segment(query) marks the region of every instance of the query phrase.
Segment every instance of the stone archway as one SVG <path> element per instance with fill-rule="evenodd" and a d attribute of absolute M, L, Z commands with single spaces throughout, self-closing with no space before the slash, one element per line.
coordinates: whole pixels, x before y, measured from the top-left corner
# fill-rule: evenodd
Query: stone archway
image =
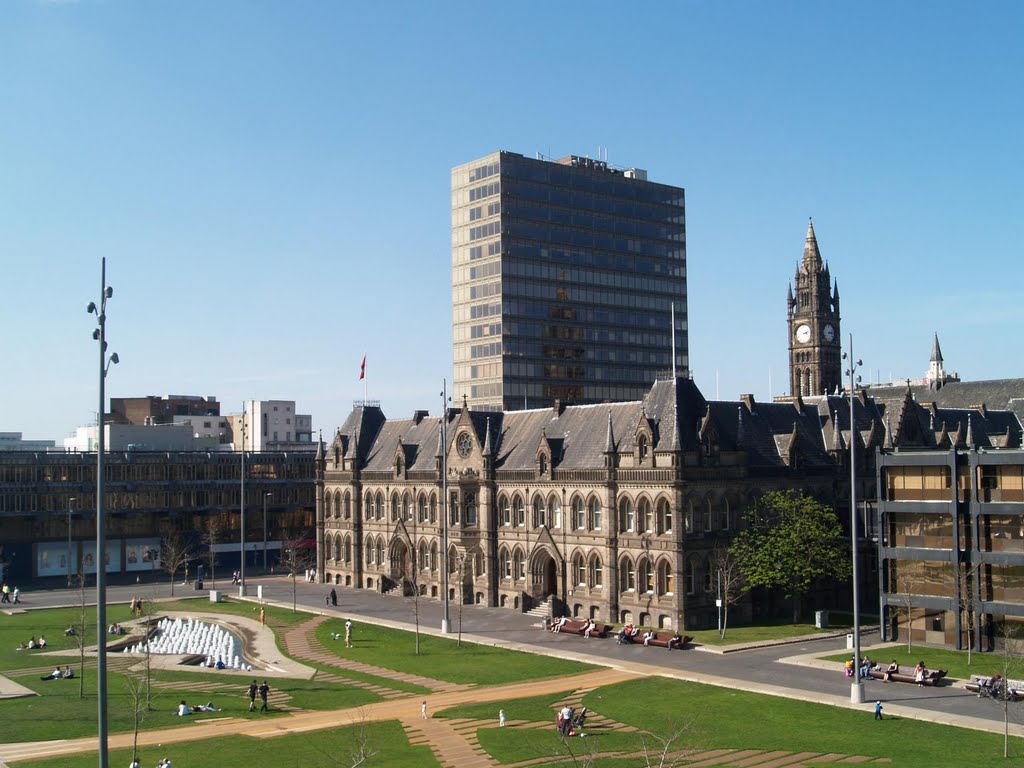
<path fill-rule="evenodd" d="M 389 577 L 394 583 L 402 585 L 402 595 L 411 594 L 412 586 L 412 556 L 409 547 L 404 539 L 396 537 L 392 542 L 389 555 Z"/>
<path fill-rule="evenodd" d="M 541 601 L 549 596 L 558 594 L 558 568 L 555 559 L 547 549 L 540 548 L 536 551 L 531 559 L 530 566 L 530 575 L 527 590 L 531 597 Z"/>

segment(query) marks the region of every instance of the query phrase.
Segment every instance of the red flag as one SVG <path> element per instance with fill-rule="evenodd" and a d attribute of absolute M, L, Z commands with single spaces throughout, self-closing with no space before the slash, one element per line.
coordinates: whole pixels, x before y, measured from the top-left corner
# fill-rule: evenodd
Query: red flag
<path fill-rule="evenodd" d="M 361 363 L 360 369 L 359 380 L 365 379 L 366 354 L 365 353 Z"/>

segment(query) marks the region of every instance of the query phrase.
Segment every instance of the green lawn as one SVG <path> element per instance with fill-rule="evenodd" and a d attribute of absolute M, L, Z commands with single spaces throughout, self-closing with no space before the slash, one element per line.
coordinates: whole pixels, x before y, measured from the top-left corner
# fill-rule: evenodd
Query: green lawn
<path fill-rule="evenodd" d="M 591 665 L 550 657 L 540 656 L 465 642 L 460 647 L 454 639 L 425 635 L 420 635 L 420 654 L 415 654 L 415 641 L 413 633 L 359 623 L 355 624 L 353 632 L 354 648 L 344 648 L 344 642 L 331 639 L 330 633 L 344 633 L 344 620 L 333 619 L 324 622 L 317 629 L 317 639 L 326 647 L 348 659 L 405 673 L 422 675 L 446 682 L 487 685 L 578 674 L 596 668 Z"/>
<path fill-rule="evenodd" d="M 990 675 L 996 672 L 1002 673 L 1004 659 L 1001 653 L 972 653 L 970 666 L 967 664 L 967 652 L 928 646 L 913 646 L 909 653 L 905 645 L 896 645 L 874 652 L 865 653 L 874 661 L 886 667 L 894 657 L 900 665 L 902 671 L 911 672 L 917 663 L 923 660 L 929 669 L 946 669 L 948 678 L 969 679 L 971 674 Z M 841 654 L 830 655 L 822 658 L 833 661 L 844 662 L 852 657 L 852 651 L 847 651 Z M 1024 668 L 1019 668 L 1018 676 L 1024 674 Z"/>
<path fill-rule="evenodd" d="M 761 642 L 786 638 L 835 633 L 839 631 L 844 631 L 852 627 L 852 616 L 830 612 L 830 627 L 826 629 L 817 629 L 813 622 L 795 624 L 785 620 L 766 620 L 753 624 L 728 626 L 725 639 L 721 638 L 717 629 L 690 631 L 686 633 L 695 637 L 694 643 L 715 646 Z"/>
<path fill-rule="evenodd" d="M 352 764 L 345 760 L 358 743 L 359 726 L 261 739 L 238 735 L 224 738 L 167 744 L 162 747 L 144 747 L 139 750 L 140 763 L 147 768 L 163 757 L 169 757 L 175 766 L 199 768 L 210 765 L 219 768 L 253 768 L 259 766 L 340 766 Z M 367 745 L 376 753 L 364 765 L 394 768 L 432 768 L 439 765 L 428 746 L 410 746 L 399 722 L 370 723 L 366 727 Z M 96 765 L 97 757 L 95 751 L 83 754 L 17 764 L 39 768 L 91 768 Z M 110 766 L 128 765 L 132 756 L 129 750 L 111 750 L 109 757 Z"/>

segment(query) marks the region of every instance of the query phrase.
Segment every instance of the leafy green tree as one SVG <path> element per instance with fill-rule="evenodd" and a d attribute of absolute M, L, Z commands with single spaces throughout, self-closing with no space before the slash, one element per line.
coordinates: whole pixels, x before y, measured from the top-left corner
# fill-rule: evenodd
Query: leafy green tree
<path fill-rule="evenodd" d="M 746 528 L 735 538 L 730 551 L 738 561 L 740 570 L 746 580 L 745 589 L 761 587 L 782 589 L 786 597 L 793 600 L 793 623 L 800 620 L 802 597 L 821 579 L 830 577 L 839 580 L 849 579 L 852 569 L 843 530 L 833 509 L 808 496 L 792 491 L 773 491 L 765 494 L 745 514 Z"/>

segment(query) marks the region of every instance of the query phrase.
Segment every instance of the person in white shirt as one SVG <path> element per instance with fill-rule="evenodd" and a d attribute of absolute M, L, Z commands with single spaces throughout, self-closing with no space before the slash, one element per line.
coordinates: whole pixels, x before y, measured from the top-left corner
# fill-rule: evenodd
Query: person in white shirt
<path fill-rule="evenodd" d="M 177 711 L 177 716 L 186 716 L 190 714 L 190 710 L 188 706 L 184 700 L 182 700 L 179 705 Z"/>

